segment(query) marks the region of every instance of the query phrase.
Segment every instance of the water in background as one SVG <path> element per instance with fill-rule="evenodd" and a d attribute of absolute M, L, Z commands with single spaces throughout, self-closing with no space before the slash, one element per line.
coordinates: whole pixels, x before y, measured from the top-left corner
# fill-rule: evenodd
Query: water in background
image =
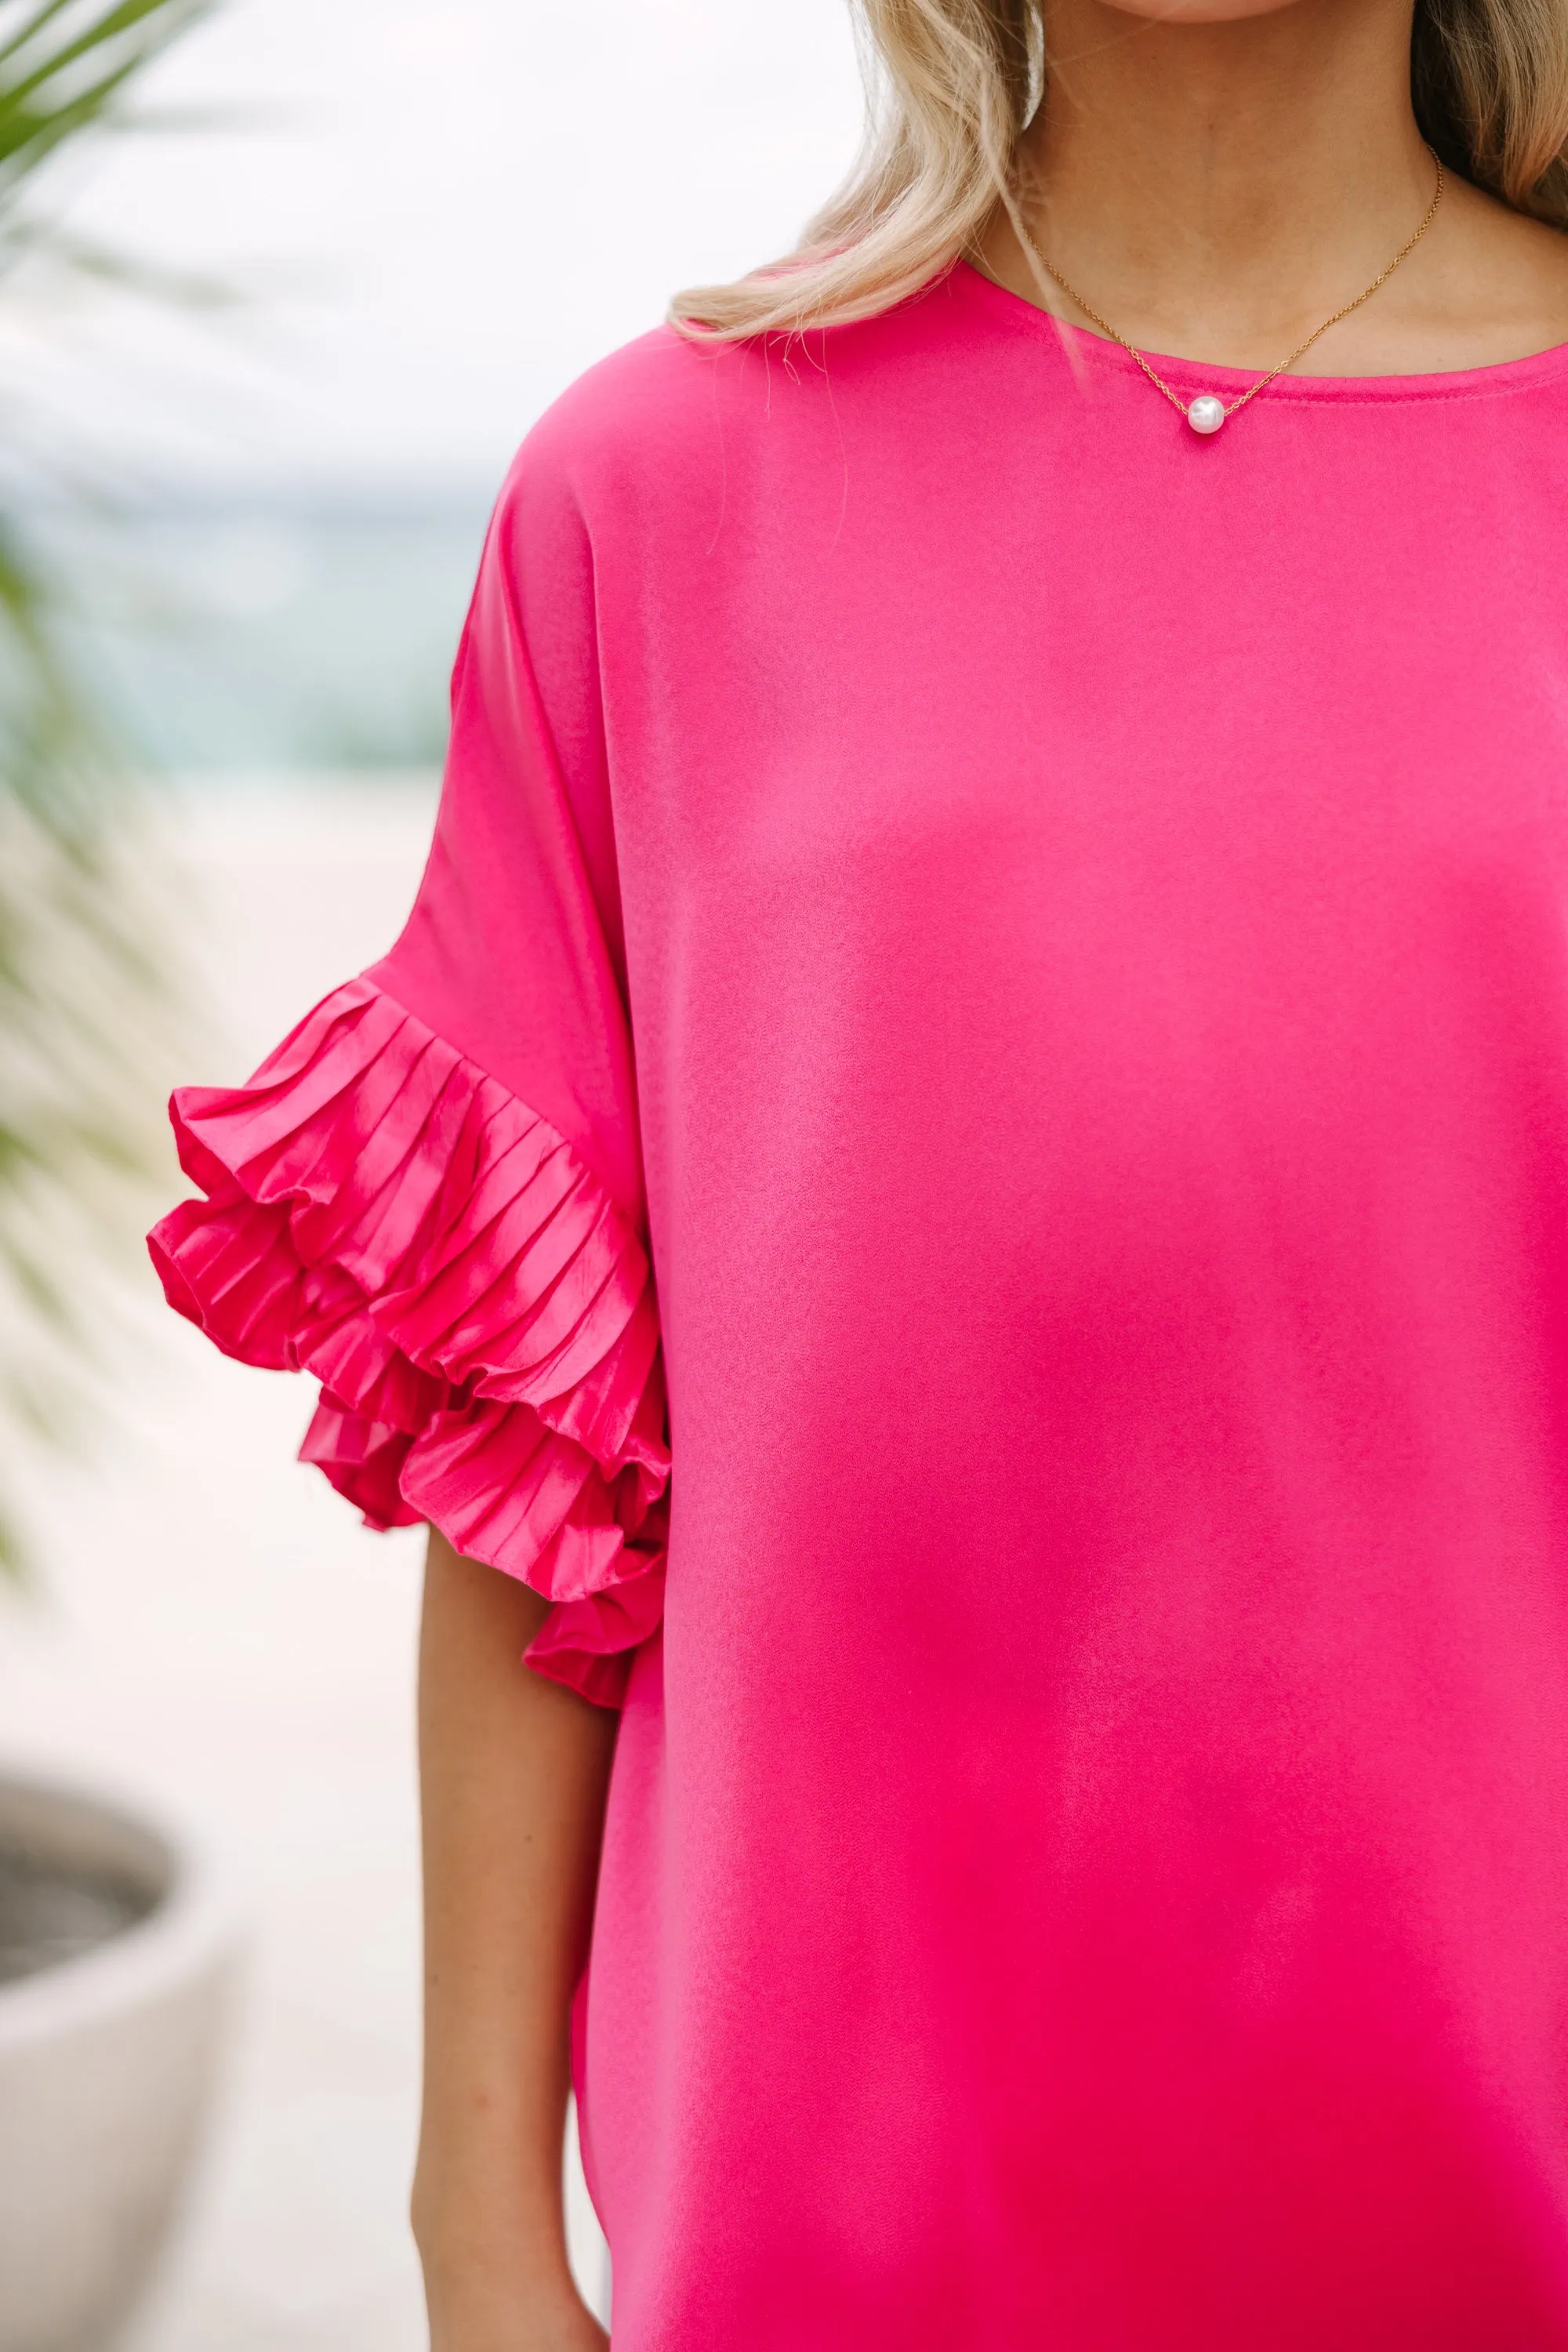
<path fill-rule="evenodd" d="M 361 502 L 286 494 L 192 504 L 172 499 L 105 509 L 36 509 L 27 532 L 51 571 L 69 584 L 70 639 L 97 701 L 138 762 L 163 772 L 387 771 L 437 766 L 446 743 L 448 676 L 479 554 L 489 499 L 482 494 L 454 493 Z"/>

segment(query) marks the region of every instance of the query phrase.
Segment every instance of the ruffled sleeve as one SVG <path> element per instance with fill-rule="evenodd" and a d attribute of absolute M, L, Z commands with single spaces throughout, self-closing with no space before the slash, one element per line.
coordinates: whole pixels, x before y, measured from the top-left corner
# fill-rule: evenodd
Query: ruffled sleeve
<path fill-rule="evenodd" d="M 183 1202 L 153 1230 L 149 1244 L 170 1303 L 242 1361 L 313 1374 L 321 1394 L 301 1451 L 376 1528 L 430 1521 L 463 1553 L 523 1580 L 553 1603 L 528 1660 L 602 1706 L 619 1705 L 632 1657 L 661 1618 L 668 1456 L 658 1318 L 648 1255 L 607 786 L 595 719 L 590 564 L 566 501 L 539 496 L 521 464 L 493 520 L 455 676 L 453 737 L 432 853 L 411 922 L 389 957 L 319 1003 L 242 1087 L 180 1089 L 171 1106 L 182 1167 L 205 1197 Z M 524 616 L 542 570 L 550 573 L 542 665 L 556 700 L 548 712 Z M 556 747 L 565 733 L 578 751 L 569 774 Z"/>

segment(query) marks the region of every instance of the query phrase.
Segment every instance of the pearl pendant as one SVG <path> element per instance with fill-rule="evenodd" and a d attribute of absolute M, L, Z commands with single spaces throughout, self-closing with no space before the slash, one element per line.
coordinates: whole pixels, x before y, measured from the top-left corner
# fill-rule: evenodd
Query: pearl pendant
<path fill-rule="evenodd" d="M 1209 436 L 1217 432 L 1225 422 L 1226 414 L 1223 402 L 1214 394 L 1200 394 L 1194 399 L 1185 411 L 1186 420 L 1194 431 L 1202 436 Z"/>

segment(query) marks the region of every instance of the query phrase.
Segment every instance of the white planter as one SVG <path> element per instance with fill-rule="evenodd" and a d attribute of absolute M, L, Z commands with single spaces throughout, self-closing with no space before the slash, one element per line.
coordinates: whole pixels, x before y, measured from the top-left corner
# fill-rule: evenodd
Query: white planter
<path fill-rule="evenodd" d="M 0 2352 L 101 2352 L 128 2318 L 171 2223 L 198 2138 L 218 2055 L 235 1948 L 232 1916 L 189 1840 L 181 1832 L 96 1797 L 0 1771 L 0 1846 L 117 1879 L 152 1904 L 144 1918 L 93 1948 L 0 1988 Z"/>

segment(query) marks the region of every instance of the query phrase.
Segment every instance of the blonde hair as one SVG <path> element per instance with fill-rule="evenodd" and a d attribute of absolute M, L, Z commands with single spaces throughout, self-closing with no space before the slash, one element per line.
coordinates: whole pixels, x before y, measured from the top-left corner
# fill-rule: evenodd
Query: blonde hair
<path fill-rule="evenodd" d="M 1044 45 L 1039 0 L 853 0 L 868 95 L 868 134 L 861 156 L 845 185 L 808 224 L 795 252 L 728 284 L 693 288 L 675 297 L 669 317 L 688 333 L 728 339 L 847 322 L 885 310 L 926 284 L 972 242 L 999 203 L 1015 217 L 1016 147 L 1045 87 Z M 1418 124 L 1445 163 L 1521 212 L 1568 228 L 1568 0 L 1416 0 L 1412 45 L 1412 92 Z"/>

